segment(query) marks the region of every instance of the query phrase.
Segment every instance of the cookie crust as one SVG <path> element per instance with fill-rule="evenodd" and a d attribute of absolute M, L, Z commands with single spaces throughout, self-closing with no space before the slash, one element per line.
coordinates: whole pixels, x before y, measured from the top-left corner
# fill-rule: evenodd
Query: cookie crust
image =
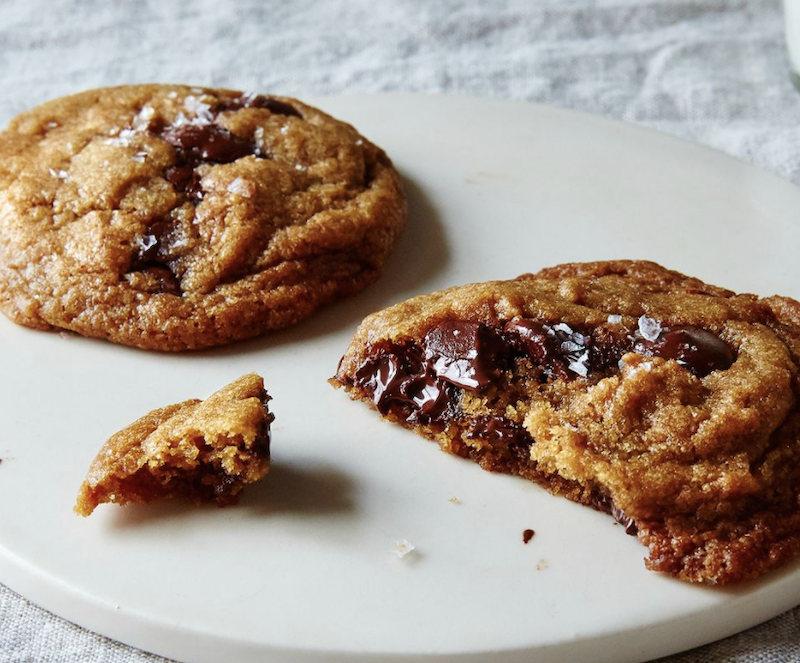
<path fill-rule="evenodd" d="M 488 470 L 514 473 L 539 483 L 552 492 L 610 513 L 650 549 L 646 567 L 692 582 L 731 584 L 755 578 L 800 556 L 800 419 L 798 371 L 800 364 L 800 303 L 788 298 L 737 294 L 643 260 L 564 264 L 511 280 L 468 285 L 411 299 L 364 319 L 331 382 L 379 410 L 383 416 L 436 441 L 444 451 L 475 460 Z"/>
<path fill-rule="evenodd" d="M 355 294 L 379 278 L 384 263 L 405 224 L 406 206 L 400 178 L 386 154 L 349 125 L 295 99 L 175 85 L 136 85 L 97 89 L 50 101 L 15 118 L 0 135 L 0 310 L 16 323 L 39 329 L 64 329 L 141 348 L 169 351 L 201 348 L 249 338 L 297 323 L 323 304 Z"/>

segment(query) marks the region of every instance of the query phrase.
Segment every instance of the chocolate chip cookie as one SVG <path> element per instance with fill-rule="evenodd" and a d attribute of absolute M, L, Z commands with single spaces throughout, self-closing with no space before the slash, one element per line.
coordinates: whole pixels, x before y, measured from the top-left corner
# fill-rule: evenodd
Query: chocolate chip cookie
<path fill-rule="evenodd" d="M 414 298 L 367 317 L 359 328 L 331 383 L 375 407 L 383 416 L 436 441 L 444 451 L 477 461 L 484 469 L 521 475 L 560 495 L 608 513 L 650 549 L 646 567 L 692 582 L 731 584 L 754 578 L 797 558 L 800 551 L 800 419 L 798 369 L 800 362 L 800 303 L 786 297 L 737 294 L 645 261 L 615 261 L 557 266 L 511 280 L 469 285 Z"/>
<path fill-rule="evenodd" d="M 52 101 L 16 117 L 0 135 L 0 310 L 17 323 L 39 329 L 58 328 L 141 348 L 174 351 L 224 344 L 294 324 L 325 303 L 356 293 L 380 277 L 383 265 L 405 224 L 406 206 L 400 178 L 386 154 L 349 125 L 293 98 L 172 85 L 134 85 L 93 90 Z"/>
<path fill-rule="evenodd" d="M 220 506 L 235 504 L 244 486 L 261 480 L 268 473 L 270 461 L 270 426 L 275 417 L 268 410 L 269 398 L 260 375 L 247 374 L 211 395 L 204 401 L 193 399 L 152 411 L 111 437 L 95 457 L 80 488 L 75 510 L 80 515 L 89 516 L 100 503 L 149 503 L 160 499 L 180 497 L 196 503 L 213 502 Z"/>

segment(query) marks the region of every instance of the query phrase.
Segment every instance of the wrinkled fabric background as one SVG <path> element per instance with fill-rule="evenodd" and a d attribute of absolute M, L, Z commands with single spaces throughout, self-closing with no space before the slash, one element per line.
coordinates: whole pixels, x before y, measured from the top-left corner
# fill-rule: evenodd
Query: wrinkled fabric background
<path fill-rule="evenodd" d="M 48 99 L 95 86 L 142 82 L 179 82 L 271 92 L 304 98 L 353 93 L 403 92 L 464 94 L 530 101 L 579 110 L 654 128 L 722 151 L 800 185 L 800 94 L 789 82 L 780 0 L 439 0 L 303 0 L 292 2 L 245 0 L 118 0 L 0 0 L 0 126 L 19 112 Z M 11 663 L 134 663 L 166 661 L 94 635 L 47 613 L 0 585 L 0 661 Z M 665 663 L 769 663 L 800 660 L 800 607 L 768 623 L 723 641 L 661 660 Z"/>

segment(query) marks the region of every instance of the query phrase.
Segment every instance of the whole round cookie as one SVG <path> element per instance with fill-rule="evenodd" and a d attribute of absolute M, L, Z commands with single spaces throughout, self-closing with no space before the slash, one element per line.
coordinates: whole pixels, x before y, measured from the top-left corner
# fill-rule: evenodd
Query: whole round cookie
<path fill-rule="evenodd" d="M 737 294 L 643 260 L 564 264 L 511 280 L 473 284 L 416 297 L 369 316 L 362 321 L 331 383 L 376 409 L 383 416 L 437 442 L 444 451 L 473 460 L 488 470 L 518 474 L 556 493 L 608 513 L 649 548 L 648 568 L 692 582 L 731 584 L 755 578 L 800 556 L 800 302 L 784 297 Z"/>
<path fill-rule="evenodd" d="M 294 324 L 325 303 L 357 293 L 375 280 L 405 224 L 406 206 L 400 178 L 386 154 L 349 125 L 295 99 L 176 85 L 133 85 L 98 89 L 51 101 L 16 117 L 0 135 L 0 310 L 16 323 L 39 329 L 58 328 L 141 348 L 174 351 L 224 344 Z"/>

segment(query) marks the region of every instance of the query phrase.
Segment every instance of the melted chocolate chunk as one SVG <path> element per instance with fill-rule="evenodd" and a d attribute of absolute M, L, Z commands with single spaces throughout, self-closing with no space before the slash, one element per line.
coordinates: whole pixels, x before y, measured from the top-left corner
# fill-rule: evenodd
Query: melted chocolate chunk
<path fill-rule="evenodd" d="M 627 515 L 623 510 L 616 507 L 611 499 L 604 495 L 594 495 L 591 500 L 591 505 L 602 512 L 610 514 L 617 523 L 623 526 L 626 534 L 631 535 L 636 535 L 639 530 L 633 518 Z"/>
<path fill-rule="evenodd" d="M 251 142 L 236 136 L 220 125 L 210 123 L 208 124 L 186 124 L 169 127 L 163 131 L 161 135 L 168 143 L 182 152 L 181 156 L 188 162 L 198 166 L 200 162 L 230 163 L 238 159 L 255 153 L 255 146 Z"/>
<path fill-rule="evenodd" d="M 272 113 L 278 115 L 292 116 L 302 118 L 301 113 L 294 107 L 287 103 L 267 95 L 253 95 L 243 94 L 241 95 L 221 102 L 214 108 L 215 112 L 219 112 L 244 108 L 256 108 L 267 109 Z"/>
<path fill-rule="evenodd" d="M 167 265 L 152 262 L 150 263 L 141 263 L 132 271 L 137 271 L 154 276 L 158 284 L 158 292 L 180 296 L 182 292 L 179 279 L 177 277 Z"/>
<path fill-rule="evenodd" d="M 589 364 L 592 374 L 601 373 L 605 376 L 615 373 L 619 370 L 619 363 L 622 357 L 630 349 L 630 337 L 622 330 L 616 330 L 605 327 L 598 327 L 591 331 L 591 344 L 589 350 Z"/>
<path fill-rule="evenodd" d="M 253 448 L 254 452 L 262 456 L 268 457 L 270 455 L 271 439 L 271 424 L 274 418 L 269 412 L 268 405 L 270 398 L 265 389 L 261 390 L 260 399 L 266 416 L 262 422 L 256 437 L 253 443 Z"/>
<path fill-rule="evenodd" d="M 735 353 L 720 337 L 706 330 L 692 327 L 663 328 L 657 338 L 653 340 L 638 338 L 632 350 L 645 356 L 653 356 L 675 360 L 696 376 L 701 378 L 716 370 L 725 370 L 731 366 L 735 359 Z"/>
<path fill-rule="evenodd" d="M 182 165 L 174 166 L 167 169 L 166 174 L 166 179 L 172 184 L 176 191 L 184 192 L 193 203 L 197 204 L 203 197 L 203 193 L 200 174 L 195 171 L 194 166 L 190 163 L 183 163 Z"/>
<path fill-rule="evenodd" d="M 406 420 L 417 422 L 442 422 L 454 416 L 457 406 L 457 387 L 475 390 L 484 389 L 497 377 L 509 354 L 507 347 L 495 332 L 485 325 L 468 322 L 449 322 L 429 330 L 424 341 L 424 350 L 408 349 L 404 352 L 388 352 L 367 360 L 356 372 L 356 382 L 371 392 L 375 405 L 382 414 L 386 414 L 391 404 L 396 404 L 407 411 Z"/>
<path fill-rule="evenodd" d="M 235 501 L 235 499 L 230 497 L 234 487 L 239 480 L 221 470 L 219 472 L 208 477 L 212 495 L 216 500 Z"/>
<path fill-rule="evenodd" d="M 155 277 L 158 284 L 158 291 L 175 295 L 182 295 L 182 290 L 180 284 L 180 280 L 174 271 L 174 263 L 177 256 L 174 255 L 175 235 L 177 231 L 173 222 L 169 218 L 157 220 L 138 241 L 138 250 L 131 266 L 131 271 L 145 273 Z"/>
<path fill-rule="evenodd" d="M 521 353 L 529 357 L 533 363 L 542 367 L 547 378 L 560 379 L 573 379 L 577 376 L 587 377 L 590 370 L 590 350 L 592 343 L 591 337 L 572 328 L 563 322 L 551 325 L 525 319 L 514 319 L 505 325 L 504 331 Z"/>
<path fill-rule="evenodd" d="M 631 351 L 648 356 L 655 356 L 674 360 L 698 377 L 704 377 L 714 370 L 726 370 L 736 360 L 734 351 L 715 334 L 700 328 L 685 326 L 669 328 L 663 327 L 656 321 L 642 316 L 636 333 L 623 335 L 608 328 L 598 327 L 588 332 L 574 329 L 562 322 L 552 325 L 525 319 L 515 319 L 505 324 L 504 334 L 519 353 L 530 358 L 533 363 L 541 366 L 545 379 L 566 379 L 602 377 L 618 370 L 619 361 L 624 354 Z"/>
<path fill-rule="evenodd" d="M 662 328 L 661 324 L 644 316 L 639 320 L 639 330 L 633 334 L 600 326 L 590 331 L 575 329 L 563 322 L 551 324 L 518 318 L 506 323 L 502 330 L 495 330 L 485 324 L 467 321 L 448 321 L 429 329 L 420 348 L 411 345 L 376 354 L 363 363 L 356 372 L 355 383 L 370 392 L 379 411 L 385 415 L 393 403 L 403 408 L 407 421 L 424 422 L 444 422 L 457 415 L 458 389 L 481 392 L 501 376 L 502 372 L 512 367 L 515 357 L 525 357 L 541 368 L 544 380 L 597 379 L 618 371 L 620 359 L 627 351 L 674 360 L 701 378 L 712 371 L 727 369 L 735 359 L 735 354 L 717 335 L 702 329 L 691 327 Z M 518 446 L 523 455 L 533 441 L 524 429 L 505 418 L 487 416 L 473 420 L 470 438 L 499 439 Z M 627 530 L 634 526 L 630 523 L 624 523 Z"/>
<path fill-rule="evenodd" d="M 165 177 L 172 184 L 176 191 L 185 193 L 192 203 L 197 204 L 203 199 L 201 179 L 195 168 L 204 163 L 230 163 L 246 156 L 256 155 L 258 151 L 255 144 L 237 136 L 218 124 L 206 123 L 202 124 L 183 124 L 166 127 L 159 135 L 177 150 L 176 164 L 166 170 Z"/>
<path fill-rule="evenodd" d="M 410 351 L 402 355 L 394 353 L 387 353 L 365 362 L 356 373 L 356 380 L 358 384 L 372 392 L 373 401 L 380 413 L 386 414 L 393 403 L 406 411 L 406 420 L 423 423 L 445 420 L 453 416 L 456 400 L 453 386 L 439 379 L 416 352 Z"/>
<path fill-rule="evenodd" d="M 150 226 L 139 242 L 139 250 L 137 256 L 138 261 L 143 263 L 154 262 L 159 262 L 164 263 L 172 258 L 171 251 L 176 231 L 174 223 L 168 217 L 157 221 Z"/>
<path fill-rule="evenodd" d="M 521 442 L 531 444 L 533 440 L 530 435 L 522 426 L 511 420 L 501 416 L 483 415 L 474 418 L 472 422 L 472 428 L 467 437 L 474 439 L 481 439 L 489 441 L 495 439 L 510 443 Z"/>
<path fill-rule="evenodd" d="M 509 354 L 506 346 L 495 332 L 483 324 L 460 321 L 444 322 L 430 330 L 426 335 L 424 341 L 426 360 L 436 376 L 459 387 L 481 391 L 499 376 L 505 357 Z"/>

